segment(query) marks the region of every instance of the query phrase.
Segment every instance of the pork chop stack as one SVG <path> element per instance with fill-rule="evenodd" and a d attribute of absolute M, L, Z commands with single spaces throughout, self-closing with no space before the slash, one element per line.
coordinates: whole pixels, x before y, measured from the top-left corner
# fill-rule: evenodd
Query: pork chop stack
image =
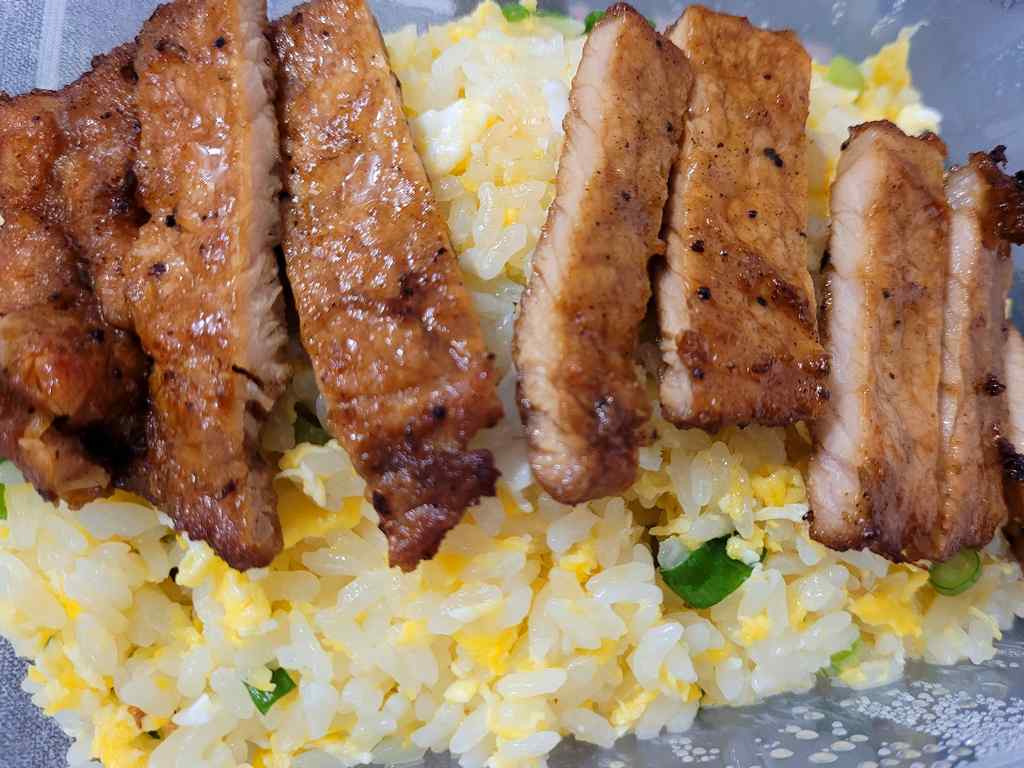
<path fill-rule="evenodd" d="M 941 505 L 932 526 L 919 532 L 919 550 L 936 560 L 944 560 L 963 547 L 984 547 L 1008 516 L 1001 485 L 1003 456 L 1009 437 L 1006 354 L 1009 326 L 1004 309 L 1014 275 L 1009 238 L 1019 240 L 1024 233 L 1014 219 L 1022 208 L 1016 184 L 997 167 L 996 160 L 1005 160 L 998 151 L 994 157 L 976 152 L 965 166 L 953 169 L 946 178 L 946 193 L 952 210 L 950 255 L 945 300 L 942 365 L 939 400 L 942 446 L 938 465 Z"/>
<path fill-rule="evenodd" d="M 818 450 L 809 467 L 809 494 L 813 513 L 812 536 L 834 549 L 858 548 L 870 544 L 879 552 L 897 558 L 923 554 L 908 548 L 915 531 L 934 522 L 941 505 L 936 468 L 942 437 L 938 417 L 943 334 L 943 303 L 949 246 L 949 212 L 943 184 L 944 145 L 936 137 L 910 138 L 890 123 L 870 123 L 854 128 L 840 160 L 831 195 L 832 234 L 822 307 L 822 336 L 831 354 L 831 400 L 826 413 L 813 429 Z"/>
<path fill-rule="evenodd" d="M 615 5 L 589 35 L 572 87 L 555 197 L 532 260 L 532 271 L 517 321 L 514 351 L 519 376 L 519 401 L 529 443 L 531 467 L 540 484 L 557 500 L 571 504 L 624 491 L 635 480 L 638 446 L 649 440 L 650 399 L 636 372 L 635 352 L 641 323 L 651 295 L 647 260 L 665 249 L 659 236 L 670 168 L 678 150 L 691 76 L 684 58 L 675 45 L 658 35 L 643 17 L 626 5 Z"/>
<path fill-rule="evenodd" d="M 301 6 L 274 25 L 273 43 L 280 61 L 278 110 L 282 127 L 285 166 L 284 247 L 287 270 L 300 320 L 302 338 L 327 405 L 327 428 L 342 442 L 363 477 L 389 543 L 391 563 L 409 569 L 436 550 L 445 532 L 460 520 L 465 508 L 482 496 L 494 494 L 497 475 L 490 452 L 466 450 L 476 431 L 494 425 L 502 415 L 492 364 L 441 215 L 437 209 L 422 162 L 414 149 L 398 89 L 377 24 L 362 0 L 321 0 Z"/>
<path fill-rule="evenodd" d="M 1007 385 L 1008 417 L 1006 436 L 1008 443 L 1004 443 L 1002 456 L 1004 475 L 1004 488 L 1009 516 L 1007 532 L 1018 560 L 1024 565 L 1024 456 L 1020 455 L 1024 447 L 1024 339 L 1016 328 L 1010 327 L 1006 346 L 1005 371 Z"/>
<path fill-rule="evenodd" d="M 1003 153 L 971 155 L 969 163 L 942 176 L 945 148 L 936 136 L 911 138 L 884 121 L 853 128 L 832 189 L 832 235 L 822 312 L 823 336 L 832 355 L 831 401 L 827 414 L 813 429 L 817 444 L 809 469 L 809 490 L 813 512 L 812 536 L 836 549 L 867 546 L 894 560 L 946 560 L 961 549 L 985 546 L 1008 515 L 1002 484 L 1004 465 L 1016 461 L 1007 396 L 1005 303 L 1012 279 L 1010 240 L 1021 240 L 1021 190 L 997 165 Z"/>
<path fill-rule="evenodd" d="M 826 399 L 827 358 L 818 342 L 813 287 L 806 265 L 807 186 L 805 125 L 809 103 L 810 58 L 793 33 L 756 29 L 745 20 L 692 5 L 667 35 L 688 56 L 694 78 L 681 151 L 674 173 L 666 216 L 666 259 L 655 280 L 663 362 L 660 396 L 664 415 L 678 425 L 709 428 L 754 422 L 776 426 L 814 417 Z"/>
<path fill-rule="evenodd" d="M 142 214 L 135 205 L 132 166 L 139 129 L 134 112 L 134 46 L 127 45 L 93 61 L 94 70 L 60 92 L 34 92 L 12 99 L 0 93 L 0 271 L 5 281 L 0 303 L 0 455 L 13 459 L 46 499 L 62 498 L 74 507 L 109 492 L 129 461 L 139 438 L 148 364 L 136 340 L 122 329 L 129 326 L 120 271 Z"/>
<path fill-rule="evenodd" d="M 141 31 L 136 67 L 139 77 L 137 98 L 141 132 L 136 170 L 141 198 L 151 219 L 140 231 L 126 271 L 132 317 L 142 344 L 154 361 L 149 381 L 152 410 L 147 426 L 148 448 L 131 484 L 173 517 L 192 537 L 207 540 L 230 565 L 240 568 L 267 565 L 282 545 L 270 466 L 258 452 L 258 429 L 285 384 L 289 370 L 282 357 L 286 337 L 280 288 L 272 249 L 279 226 L 276 123 L 272 102 L 274 92 L 264 8 L 257 0 L 180 0 L 157 10 Z"/>

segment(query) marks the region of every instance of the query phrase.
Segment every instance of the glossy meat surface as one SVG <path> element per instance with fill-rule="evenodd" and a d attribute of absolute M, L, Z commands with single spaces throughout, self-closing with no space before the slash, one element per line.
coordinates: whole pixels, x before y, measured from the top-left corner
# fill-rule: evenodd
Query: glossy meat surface
<path fill-rule="evenodd" d="M 517 321 L 515 343 L 521 413 L 526 427 L 534 476 L 554 498 L 570 505 L 623 491 L 635 480 L 638 446 L 649 441 L 650 400 L 637 375 L 635 353 L 639 331 L 651 294 L 647 260 L 665 249 L 659 236 L 670 168 L 678 151 L 691 77 L 683 54 L 628 5 L 615 5 L 589 35 L 573 83 L 554 200 L 532 260 L 532 271 Z"/>
<path fill-rule="evenodd" d="M 123 264 L 143 217 L 135 201 L 135 178 L 132 168 L 137 149 L 138 123 L 135 113 L 135 46 L 129 43 L 93 60 L 93 70 L 59 92 L 34 92 L 6 101 L 0 96 L 0 196 L 8 206 L 29 211 L 48 224 L 61 227 L 83 260 L 106 320 L 117 327 L 131 329 L 125 294 Z"/>
<path fill-rule="evenodd" d="M 284 208 L 286 265 L 301 323 L 302 341 L 311 358 L 328 410 L 326 426 L 344 445 L 364 478 L 389 540 L 391 562 L 407 569 L 434 553 L 445 532 L 458 522 L 466 506 L 493 492 L 497 475 L 490 452 L 465 450 L 473 434 L 501 418 L 492 366 L 443 221 L 436 207 L 422 163 L 414 150 L 396 82 L 377 25 L 368 8 L 358 0 L 322 0 L 301 6 L 275 24 L 272 38 L 280 63 L 278 108 L 282 129 L 288 199 Z"/>
<path fill-rule="evenodd" d="M 0 94 L 0 269 L 4 281 L 0 300 L 0 454 L 13 460 L 44 497 L 79 505 L 109 491 L 139 447 L 148 363 L 135 338 L 109 324 L 111 318 L 125 326 L 123 285 L 104 279 L 118 265 L 135 228 L 138 212 L 131 199 L 134 183 L 130 168 L 134 153 L 135 128 L 131 111 L 134 46 L 125 46 L 93 61 L 94 69 L 58 93 L 38 91 L 12 98 Z"/>
<path fill-rule="evenodd" d="M 1011 326 L 1008 330 L 1005 359 L 1006 391 L 1008 410 L 1008 421 L 1005 436 L 1008 442 L 1003 444 L 1004 491 L 1009 513 L 1009 521 L 1006 531 L 1019 561 L 1024 564 L 1024 455 L 1024 369 L 1024 341 L 1019 330 Z"/>
<path fill-rule="evenodd" d="M 149 383 L 152 412 L 147 428 L 148 452 L 132 486 L 163 508 L 192 538 L 206 540 L 234 568 L 266 565 L 282 546 L 271 482 L 273 470 L 258 452 L 258 430 L 285 383 L 283 306 L 272 248 L 278 225 L 277 137 L 269 47 L 265 39 L 265 7 L 257 0 L 180 0 L 159 8 L 140 33 L 137 61 L 140 146 L 136 169 L 141 197 L 151 217 L 133 247 L 128 277 L 132 317 L 143 345 L 154 361 Z"/>
<path fill-rule="evenodd" d="M 694 78 L 680 156 L 674 169 L 666 218 L 667 260 L 655 279 L 664 366 L 659 396 L 666 416 L 679 425 L 711 428 L 738 423 L 784 424 L 816 416 L 826 398 L 827 361 L 817 337 L 813 287 L 806 263 L 807 186 L 805 125 L 809 104 L 810 58 L 793 33 L 756 29 L 745 20 L 692 5 L 667 35 L 688 57 Z"/>
<path fill-rule="evenodd" d="M 812 537 L 836 550 L 868 546 L 893 559 L 927 557 L 914 532 L 935 523 L 941 501 L 936 467 L 942 444 L 938 398 L 942 361 L 944 296 L 950 240 L 950 213 L 943 184 L 944 147 L 936 137 L 910 138 L 890 123 L 870 123 L 854 128 L 840 160 L 831 195 L 832 236 L 822 309 L 822 337 L 831 357 L 829 407 L 813 429 L 817 449 L 809 468 L 809 493 L 813 514 Z"/>
<path fill-rule="evenodd" d="M 1002 462 L 1000 444 L 1008 419 L 1006 390 L 1005 347 L 1008 330 L 1004 307 L 1014 274 L 1009 242 L 998 233 L 993 218 L 999 205 L 998 190 L 1005 176 L 989 156 L 979 153 L 972 155 L 969 163 L 947 175 L 946 190 L 952 213 L 950 257 L 946 291 L 942 367 L 939 401 L 942 448 L 938 466 L 941 504 L 934 520 L 918 531 L 916 551 L 933 560 L 944 560 L 963 547 L 979 548 L 987 544 L 1006 519 L 1007 510 L 1002 491 Z"/>
<path fill-rule="evenodd" d="M 96 300 L 81 275 L 76 256 L 59 228 L 48 226 L 27 211 L 12 210 L 0 200 L 0 273 L 4 278 L 4 290 L 0 296 L 0 456 L 12 459 L 46 499 L 61 498 L 76 507 L 111 490 L 112 474 L 123 468 L 137 434 L 139 415 L 144 403 L 147 362 L 131 336 L 104 323 Z"/>

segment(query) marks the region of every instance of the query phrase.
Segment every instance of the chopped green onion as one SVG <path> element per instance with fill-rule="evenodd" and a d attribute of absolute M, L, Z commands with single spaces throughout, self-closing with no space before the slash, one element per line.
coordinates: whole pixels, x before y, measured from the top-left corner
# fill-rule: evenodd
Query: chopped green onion
<path fill-rule="evenodd" d="M 296 408 L 297 417 L 294 427 L 296 444 L 308 443 L 318 445 L 324 445 L 330 440 L 331 436 L 321 425 L 317 417 L 299 403 Z"/>
<path fill-rule="evenodd" d="M 835 56 L 830 63 L 826 75 L 828 81 L 840 87 L 858 91 L 863 90 L 865 84 L 863 76 L 857 64 L 849 58 L 842 56 Z"/>
<path fill-rule="evenodd" d="M 6 485 L 0 483 L 0 520 L 7 520 L 6 491 Z"/>
<path fill-rule="evenodd" d="M 830 661 L 833 674 L 838 674 L 847 668 L 856 664 L 859 659 L 862 643 L 860 638 L 857 638 L 848 649 L 836 653 L 832 655 Z"/>
<path fill-rule="evenodd" d="M 661 574 L 666 584 L 690 606 L 696 608 L 708 608 L 720 602 L 737 589 L 752 573 L 752 567 L 728 556 L 726 546 L 729 537 L 725 536 L 705 543 L 691 553 L 681 563 L 670 569 L 662 569 Z"/>
<path fill-rule="evenodd" d="M 243 683 L 248 691 L 250 697 L 260 714 L 266 715 L 275 703 L 295 688 L 296 684 L 284 668 L 278 668 L 272 671 L 271 680 L 274 687 L 271 691 L 265 691 L 254 688 L 247 683 Z"/>
<path fill-rule="evenodd" d="M 593 28 L 605 15 L 605 11 L 599 10 L 587 14 L 584 21 L 585 29 L 585 33 L 589 34 Z"/>
<path fill-rule="evenodd" d="M 964 549 L 945 562 L 933 564 L 930 570 L 930 581 L 935 590 L 941 594 L 948 596 L 955 596 L 961 594 L 977 582 L 981 573 L 981 560 L 977 551 L 970 549 Z"/>
<path fill-rule="evenodd" d="M 507 3 L 500 6 L 503 14 L 507 21 L 512 22 L 522 21 L 530 16 L 530 11 L 525 7 L 519 3 Z"/>

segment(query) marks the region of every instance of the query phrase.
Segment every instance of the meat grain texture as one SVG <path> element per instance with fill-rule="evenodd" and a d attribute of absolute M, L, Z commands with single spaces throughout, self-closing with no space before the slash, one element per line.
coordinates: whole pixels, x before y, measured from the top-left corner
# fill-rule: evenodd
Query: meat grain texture
<path fill-rule="evenodd" d="M 1003 457 L 1007 450 L 1008 411 L 1005 360 L 1009 323 L 1005 315 L 1005 303 L 1014 277 L 1010 243 L 1003 235 L 1000 190 L 1012 183 L 988 155 L 976 152 L 965 166 L 951 170 L 946 179 L 946 190 L 951 209 L 951 244 L 944 307 L 944 323 L 939 405 L 942 447 L 938 463 L 941 505 L 932 524 L 918 531 L 918 550 L 934 560 L 944 560 L 963 547 L 983 547 L 1008 517 L 1002 489 Z"/>
<path fill-rule="evenodd" d="M 434 554 L 443 536 L 479 497 L 494 494 L 497 475 L 490 452 L 466 449 L 476 431 L 494 425 L 503 413 L 495 390 L 495 374 L 446 229 L 410 135 L 398 89 L 375 18 L 361 0 L 322 0 L 301 6 L 275 24 L 272 40 L 280 61 L 278 109 L 282 127 L 285 165 L 284 246 L 287 270 L 301 324 L 301 335 L 327 406 L 327 428 L 342 442 L 363 478 L 390 545 L 390 561 L 406 569 Z"/>
<path fill-rule="evenodd" d="M 519 403 L 528 438 L 532 471 L 542 486 L 557 500 L 572 504 L 624 491 L 636 478 L 638 447 L 650 440 L 650 397 L 638 376 L 635 355 L 639 331 L 651 294 L 647 261 L 665 250 L 659 236 L 670 168 L 678 152 L 691 76 L 683 54 L 628 5 L 615 5 L 589 35 L 572 86 L 555 196 L 532 261 L 532 270 L 517 320 L 514 353 L 519 376 Z"/>
<path fill-rule="evenodd" d="M 278 229 L 277 127 L 272 104 L 274 92 L 264 6 L 257 0 L 182 0 L 159 8 L 141 31 L 136 65 L 141 136 L 137 170 L 141 197 L 152 219 L 142 229 L 131 255 L 129 296 L 132 316 L 143 345 L 154 361 L 149 383 L 152 411 L 147 428 L 148 452 L 137 472 L 134 486 L 170 515 L 191 537 L 208 541 L 229 564 L 237 568 L 266 565 L 282 546 L 270 466 L 258 452 L 258 428 L 283 388 L 288 372 L 282 353 L 286 339 L 281 295 L 272 248 Z"/>
<path fill-rule="evenodd" d="M 816 416 L 826 399 L 827 359 L 817 339 L 814 291 L 805 260 L 808 195 L 805 125 L 809 106 L 810 59 L 794 33 L 757 29 L 746 20 L 691 5 L 667 36 L 687 54 L 694 77 L 681 151 L 673 174 L 665 224 L 667 249 L 665 263 L 655 278 L 663 362 L 660 396 L 665 416 L 678 425 L 714 429 L 723 425 L 751 423 L 781 425 Z"/>
<path fill-rule="evenodd" d="M 1010 326 L 1006 346 L 1005 369 L 1007 385 L 1008 414 L 1007 437 L 1012 449 L 1003 451 L 1004 489 L 1009 515 L 1007 533 L 1019 562 L 1024 563 L 1024 458 L 1021 454 L 1024 450 L 1024 339 L 1016 328 Z"/>
<path fill-rule="evenodd" d="M 93 70 L 59 92 L 36 91 L 12 99 L 0 93 L 0 271 L 5 279 L 0 308 L 0 455 L 12 459 L 46 499 L 61 498 L 76 507 L 108 492 L 122 474 L 139 442 L 147 362 L 136 340 L 122 329 L 128 325 L 120 264 L 140 221 L 131 169 L 137 145 L 138 126 L 134 116 L 134 46 L 126 45 L 93 60 Z"/>
<path fill-rule="evenodd" d="M 822 307 L 822 337 L 831 355 L 830 403 L 823 417 L 813 426 L 816 450 L 809 467 L 809 494 L 813 513 L 812 536 L 832 549 L 870 547 L 893 559 L 917 559 L 933 553 L 917 533 L 934 527 L 942 505 L 936 467 L 943 439 L 939 421 L 939 386 L 942 367 L 944 296 L 950 240 L 950 212 L 943 184 L 944 145 L 936 137 L 910 138 L 890 123 L 878 122 L 855 127 L 841 157 L 831 195 L 832 234 Z"/>

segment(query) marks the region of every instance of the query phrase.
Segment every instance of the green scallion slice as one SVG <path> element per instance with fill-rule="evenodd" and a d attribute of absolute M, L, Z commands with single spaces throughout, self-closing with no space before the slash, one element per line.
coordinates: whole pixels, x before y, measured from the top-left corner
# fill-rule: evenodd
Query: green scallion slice
<path fill-rule="evenodd" d="M 318 418 L 300 403 L 296 405 L 297 418 L 294 426 L 296 444 L 308 443 L 318 445 L 324 445 L 329 441 L 331 436 L 321 425 Z"/>
<path fill-rule="evenodd" d="M 858 662 L 862 645 L 861 639 L 857 638 L 846 650 L 838 652 L 832 655 L 830 660 L 831 668 L 833 674 L 839 674 L 844 670 L 854 665 Z"/>
<path fill-rule="evenodd" d="M 295 436 L 296 444 L 308 443 L 318 445 L 325 445 L 330 439 L 329 433 L 320 426 L 300 416 L 296 421 L 295 426 Z"/>
<path fill-rule="evenodd" d="M 586 16 L 584 21 L 585 33 L 589 34 L 593 28 L 605 15 L 605 11 L 601 10 L 591 12 Z"/>
<path fill-rule="evenodd" d="M 519 3 L 507 3 L 500 6 L 503 14 L 507 21 L 512 22 L 522 21 L 530 16 L 530 11 L 525 7 Z"/>
<path fill-rule="evenodd" d="M 6 491 L 6 486 L 4 483 L 0 483 L 0 521 L 7 520 Z M 5 459 L 0 461 L 0 467 L 10 462 Z"/>
<path fill-rule="evenodd" d="M 254 688 L 247 683 L 244 684 L 256 708 L 261 714 L 266 715 L 274 704 L 297 686 L 286 670 L 278 668 L 272 671 L 271 681 L 274 687 L 271 691 L 265 691 Z"/>
<path fill-rule="evenodd" d="M 830 62 L 826 77 L 828 81 L 842 88 L 859 91 L 863 90 L 865 84 L 863 76 L 857 64 L 849 58 L 842 56 L 835 56 Z"/>
<path fill-rule="evenodd" d="M 930 581 L 935 590 L 941 594 L 948 596 L 955 596 L 961 594 L 977 582 L 981 573 L 981 559 L 977 551 L 970 549 L 964 549 L 945 562 L 933 564 L 930 570 Z"/>
<path fill-rule="evenodd" d="M 720 602 L 737 589 L 752 573 L 752 567 L 728 556 L 726 546 L 729 537 L 726 536 L 706 542 L 673 568 L 661 570 L 661 575 L 666 584 L 690 606 L 696 608 L 708 608 Z"/>

